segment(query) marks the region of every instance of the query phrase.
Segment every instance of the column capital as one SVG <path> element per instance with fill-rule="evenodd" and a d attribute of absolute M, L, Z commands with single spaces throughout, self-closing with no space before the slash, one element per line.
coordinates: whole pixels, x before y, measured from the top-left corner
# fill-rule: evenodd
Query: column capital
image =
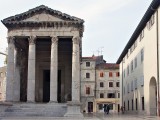
<path fill-rule="evenodd" d="M 51 36 L 51 39 L 52 43 L 57 43 L 58 41 L 58 37 L 56 36 Z"/>
<path fill-rule="evenodd" d="M 75 38 L 74 36 L 72 40 L 74 44 L 79 44 L 80 43 L 80 39 L 82 39 L 78 36 L 75 36 Z"/>
<path fill-rule="evenodd" d="M 36 36 L 31 36 L 27 39 L 29 40 L 29 44 L 33 44 L 32 45 L 36 43 Z"/>
<path fill-rule="evenodd" d="M 8 44 L 14 44 L 15 42 L 15 37 L 14 36 L 10 36 L 8 37 L 7 38 Z"/>

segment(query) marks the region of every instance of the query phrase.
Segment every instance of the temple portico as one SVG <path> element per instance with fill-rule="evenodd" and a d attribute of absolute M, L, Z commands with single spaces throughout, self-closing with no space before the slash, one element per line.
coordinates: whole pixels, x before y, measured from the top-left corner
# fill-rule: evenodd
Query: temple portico
<path fill-rule="evenodd" d="M 2 21 L 4 25 L 8 28 L 8 60 L 7 69 L 6 92 L 6 101 L 11 102 L 24 102 L 57 103 L 67 103 L 67 101 L 73 101 L 73 103 L 78 103 L 80 106 L 80 63 L 82 42 L 83 26 L 84 21 L 78 18 L 70 16 L 64 13 L 59 12 L 42 5 L 26 12 L 15 16 L 7 18 Z"/>

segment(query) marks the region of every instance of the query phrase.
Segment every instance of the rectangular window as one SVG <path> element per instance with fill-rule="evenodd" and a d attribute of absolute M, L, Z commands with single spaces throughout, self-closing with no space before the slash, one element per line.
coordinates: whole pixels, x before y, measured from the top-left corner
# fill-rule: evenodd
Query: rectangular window
<path fill-rule="evenodd" d="M 86 73 L 86 78 L 90 78 L 90 73 Z"/>
<path fill-rule="evenodd" d="M 100 82 L 100 87 L 104 87 L 104 83 L 102 82 Z"/>
<path fill-rule="evenodd" d="M 120 98 L 120 93 L 118 93 L 118 98 Z"/>
<path fill-rule="evenodd" d="M 150 31 L 150 29 L 153 25 L 155 21 L 154 20 L 154 16 L 153 14 L 147 24 L 148 31 L 149 29 Z"/>
<path fill-rule="evenodd" d="M 124 73 L 124 79 L 125 77 L 125 69 L 124 71 L 123 75 Z"/>
<path fill-rule="evenodd" d="M 127 75 L 129 75 L 129 64 L 127 67 Z"/>
<path fill-rule="evenodd" d="M 144 30 L 142 30 L 140 34 L 140 41 L 143 39 L 144 35 Z"/>
<path fill-rule="evenodd" d="M 142 110 L 146 110 L 144 108 L 144 97 L 142 97 Z"/>
<path fill-rule="evenodd" d="M 86 87 L 86 94 L 89 95 L 90 93 L 90 87 Z"/>
<path fill-rule="evenodd" d="M 108 93 L 107 96 L 109 98 L 115 98 L 115 94 L 113 93 Z"/>
<path fill-rule="evenodd" d="M 131 72 L 133 72 L 133 59 L 131 62 Z"/>
<path fill-rule="evenodd" d="M 86 62 L 86 67 L 90 67 L 90 62 Z"/>
<path fill-rule="evenodd" d="M 109 72 L 109 77 L 112 77 L 112 72 Z"/>
<path fill-rule="evenodd" d="M 134 110 L 133 105 L 134 107 L 133 102 L 133 98 L 132 101 L 132 110 Z"/>
<path fill-rule="evenodd" d="M 129 84 L 128 82 L 127 88 L 128 94 L 130 91 L 129 92 L 130 88 L 129 90 Z"/>
<path fill-rule="evenodd" d="M 99 104 L 99 110 L 102 110 L 103 108 L 103 104 Z"/>
<path fill-rule="evenodd" d="M 137 39 L 134 44 L 134 48 L 138 47 L 137 46 Z"/>
<path fill-rule="evenodd" d="M 119 82 L 116 82 L 116 87 L 119 87 Z"/>
<path fill-rule="evenodd" d="M 109 104 L 110 111 L 111 110 L 113 110 L 113 104 Z"/>
<path fill-rule="evenodd" d="M 135 84 L 134 85 L 136 90 L 137 88 L 137 79 L 135 79 Z"/>
<path fill-rule="evenodd" d="M 128 112 L 129 110 L 129 99 L 128 101 Z"/>
<path fill-rule="evenodd" d="M 137 66 L 137 57 L 135 57 L 134 61 L 135 69 Z"/>
<path fill-rule="evenodd" d="M 144 51 L 145 50 L 141 49 L 141 62 L 143 62 L 144 58 Z"/>
<path fill-rule="evenodd" d="M 104 98 L 104 94 L 102 93 L 100 93 L 100 98 Z"/>
<path fill-rule="evenodd" d="M 113 87 L 113 82 L 109 82 L 109 87 Z"/>
<path fill-rule="evenodd" d="M 136 110 L 138 110 L 138 106 L 137 99 L 136 97 Z"/>
<path fill-rule="evenodd" d="M 131 81 L 131 91 L 133 91 L 133 81 Z"/>
<path fill-rule="evenodd" d="M 116 77 L 119 77 L 119 72 L 116 72 Z"/>
<path fill-rule="evenodd" d="M 104 77 L 104 73 L 102 72 L 100 72 L 100 77 Z"/>

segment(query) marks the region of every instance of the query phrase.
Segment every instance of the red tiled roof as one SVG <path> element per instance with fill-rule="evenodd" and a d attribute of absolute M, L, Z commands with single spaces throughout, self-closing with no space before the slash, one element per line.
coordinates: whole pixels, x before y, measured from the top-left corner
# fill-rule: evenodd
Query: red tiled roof
<path fill-rule="evenodd" d="M 119 69 L 119 64 L 113 63 L 101 63 L 97 65 L 96 64 L 96 69 Z"/>

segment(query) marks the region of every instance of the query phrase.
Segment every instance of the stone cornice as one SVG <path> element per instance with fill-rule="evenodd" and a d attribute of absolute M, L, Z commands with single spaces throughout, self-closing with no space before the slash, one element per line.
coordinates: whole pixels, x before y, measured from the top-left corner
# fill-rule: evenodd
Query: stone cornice
<path fill-rule="evenodd" d="M 39 28 L 37 27 L 46 28 L 52 28 L 52 29 L 56 28 L 56 29 L 64 27 L 71 27 L 76 28 L 79 32 L 80 37 L 81 37 L 83 36 L 84 28 L 83 24 L 78 22 L 72 21 L 74 22 L 66 21 L 62 21 L 52 22 L 54 21 L 48 22 L 43 21 L 45 22 L 29 22 L 21 21 L 19 22 L 9 22 L 5 25 L 10 29 L 8 30 L 23 28 Z"/>
<path fill-rule="evenodd" d="M 81 19 L 76 17 L 72 16 L 69 15 L 56 10 L 54 10 L 50 8 L 46 7 L 48 6 L 40 5 L 42 6 L 39 6 L 35 8 L 31 9 L 26 12 L 19 14 L 18 14 L 14 16 L 9 17 L 3 20 L 2 19 L 3 24 L 5 24 L 11 22 L 16 22 L 23 21 L 23 20 L 33 16 L 37 14 L 39 14 L 44 13 L 49 14 L 58 18 L 63 19 L 61 20 L 71 21 L 75 21 L 79 22 L 83 24 L 84 22 L 85 21 Z"/>
<path fill-rule="evenodd" d="M 43 21 L 39 22 L 35 21 L 17 21 L 13 22 L 9 21 L 9 22 L 4 23 L 7 28 L 23 27 L 57 27 L 55 28 L 62 27 L 83 27 L 83 24 L 79 22 L 75 21 Z"/>

